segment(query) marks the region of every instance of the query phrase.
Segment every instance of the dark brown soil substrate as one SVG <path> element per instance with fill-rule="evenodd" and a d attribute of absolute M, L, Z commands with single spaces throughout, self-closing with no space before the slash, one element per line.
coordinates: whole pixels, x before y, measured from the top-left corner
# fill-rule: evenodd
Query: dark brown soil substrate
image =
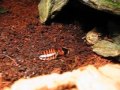
<path fill-rule="evenodd" d="M 70 71 L 77 68 L 91 64 L 96 66 L 98 67 L 111 62 L 110 60 L 104 58 L 99 56 L 92 52 L 90 46 L 86 44 L 82 38 L 83 37 L 85 36 L 86 32 L 85 32 L 81 29 L 81 25 L 75 22 L 70 24 L 59 23 L 53 22 L 52 24 L 48 25 L 42 25 L 39 21 L 38 16 L 38 11 L 37 6 L 39 2 L 39 0 L 38 1 L 32 0 L 2 0 L 1 2 L 0 0 L 0 5 L 8 10 L 9 11 L 3 14 L 0 14 L 0 70 L 1 78 L 2 80 L 0 84 L 0 88 L 2 88 L 23 77 L 28 78 L 26 77 L 31 77 L 40 75 L 49 74 L 54 72 L 58 73 L 62 73 L 68 71 Z M 52 48 L 61 48 L 64 47 L 68 49 L 70 53 L 65 56 L 64 55 L 57 58 L 55 60 L 43 61 L 38 58 L 40 54 L 41 50 L 44 50 Z"/>

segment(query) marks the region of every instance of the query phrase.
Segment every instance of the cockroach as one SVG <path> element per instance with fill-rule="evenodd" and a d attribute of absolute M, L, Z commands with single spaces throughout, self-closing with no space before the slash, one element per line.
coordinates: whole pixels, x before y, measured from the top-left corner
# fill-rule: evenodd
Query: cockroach
<path fill-rule="evenodd" d="M 52 48 L 47 50 L 42 51 L 40 56 L 39 57 L 40 60 L 51 60 L 55 59 L 59 56 L 61 56 L 65 55 L 69 53 L 68 49 L 64 48 L 62 48 L 56 49 Z"/>

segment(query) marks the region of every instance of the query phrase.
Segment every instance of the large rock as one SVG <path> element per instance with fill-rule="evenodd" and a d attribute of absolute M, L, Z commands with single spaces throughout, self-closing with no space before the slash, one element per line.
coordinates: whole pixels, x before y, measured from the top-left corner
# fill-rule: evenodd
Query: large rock
<path fill-rule="evenodd" d="M 117 14 L 120 15 L 120 0 L 79 0 L 79 1 L 88 5 L 96 9 L 101 10 L 107 11 L 113 13 L 113 14 Z"/>
<path fill-rule="evenodd" d="M 69 0 L 41 0 L 38 6 L 39 11 L 40 21 L 42 23 L 46 22 L 47 20 L 53 18 L 56 14 L 56 13 L 62 9 L 62 7 L 66 5 Z M 120 15 L 120 0 L 78 0 L 81 2 L 87 5 L 96 9 L 109 12 L 115 14 Z"/>
<path fill-rule="evenodd" d="M 94 52 L 102 56 L 107 57 L 111 57 L 120 56 L 120 45 L 106 40 L 100 40 L 102 41 L 98 41 L 97 43 L 92 46 Z"/>
<path fill-rule="evenodd" d="M 56 15 L 56 12 L 60 11 L 64 5 L 67 5 L 65 4 L 69 1 L 67 0 L 41 0 L 38 6 L 39 14 L 40 18 L 40 22 L 43 23 L 47 21 L 47 19 L 52 18 Z"/>

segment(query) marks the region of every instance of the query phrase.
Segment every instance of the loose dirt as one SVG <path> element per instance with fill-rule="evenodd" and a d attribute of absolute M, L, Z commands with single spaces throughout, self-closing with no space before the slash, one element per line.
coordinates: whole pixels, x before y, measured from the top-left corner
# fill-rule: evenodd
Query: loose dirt
<path fill-rule="evenodd" d="M 76 21 L 71 23 L 54 22 L 54 19 L 53 22 L 49 25 L 44 25 L 39 22 L 38 8 L 37 7 L 39 0 L 2 0 L 1 2 L 0 0 L 0 5 L 8 10 L 9 11 L 3 14 L 0 14 L 0 75 L 0 87 L 1 89 L 6 86 L 8 86 L 14 82 L 15 81 L 21 78 L 26 78 L 53 73 L 62 73 L 67 71 L 71 71 L 74 69 L 91 64 L 96 66 L 97 67 L 104 65 L 108 63 L 112 63 L 110 59 L 99 56 L 92 52 L 91 47 L 87 45 L 83 38 L 86 34 L 86 30 L 85 32 L 81 27 L 83 26 L 79 23 L 76 23 Z M 59 57 L 54 60 L 44 61 L 40 60 L 39 57 L 41 51 L 44 50 L 52 48 L 61 48 L 64 47 L 68 49 L 69 50 L 69 54 L 65 55 Z M 61 20 L 57 19 L 59 20 L 57 21 L 63 21 Z"/>

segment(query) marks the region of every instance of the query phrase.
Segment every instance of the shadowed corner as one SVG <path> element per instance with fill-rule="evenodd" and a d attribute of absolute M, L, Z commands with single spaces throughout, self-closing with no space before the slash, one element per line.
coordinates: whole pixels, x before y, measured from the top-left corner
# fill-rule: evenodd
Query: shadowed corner
<path fill-rule="evenodd" d="M 69 54 L 69 50 L 68 49 L 63 47 L 62 50 L 64 51 L 64 55 L 65 55 Z"/>

